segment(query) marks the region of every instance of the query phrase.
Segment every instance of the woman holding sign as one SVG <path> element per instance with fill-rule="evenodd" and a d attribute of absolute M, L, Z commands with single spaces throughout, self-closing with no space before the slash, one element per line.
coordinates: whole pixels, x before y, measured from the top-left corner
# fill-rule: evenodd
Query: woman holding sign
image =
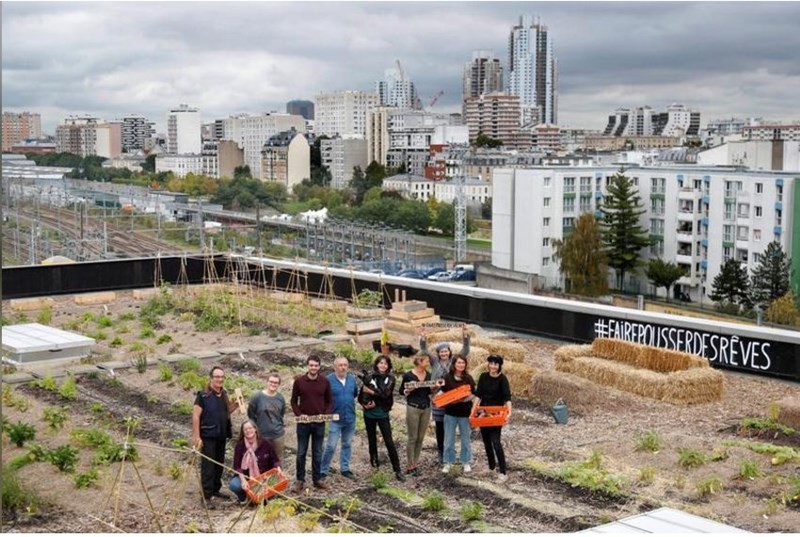
<path fill-rule="evenodd" d="M 424 386 L 431 383 L 431 374 L 428 370 L 430 363 L 429 357 L 425 354 L 420 353 L 413 358 L 414 368 L 403 375 L 399 390 L 406 398 L 406 422 L 408 435 L 407 446 L 407 474 L 418 475 L 418 463 L 425 435 L 431 415 L 431 386 Z"/>

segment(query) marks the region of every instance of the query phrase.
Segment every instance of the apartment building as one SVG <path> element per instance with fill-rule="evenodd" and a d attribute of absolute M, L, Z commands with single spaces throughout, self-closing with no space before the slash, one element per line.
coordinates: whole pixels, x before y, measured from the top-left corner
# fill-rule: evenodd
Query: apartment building
<path fill-rule="evenodd" d="M 151 122 L 144 116 L 131 114 L 126 116 L 121 119 L 121 142 L 122 152 L 127 153 L 134 153 L 138 151 L 147 151 L 153 148 L 155 131 L 154 127 L 155 123 Z"/>
<path fill-rule="evenodd" d="M 553 52 L 553 42 L 547 27 L 538 19 L 534 21 L 533 17 L 526 15 L 519 17 L 519 23 L 511 28 L 508 49 L 508 93 L 519 97 L 521 110 L 523 114 L 522 123 L 542 123 L 557 124 L 557 85 L 557 61 Z"/>
<path fill-rule="evenodd" d="M 542 123 L 525 128 L 524 131 L 530 133 L 531 147 L 539 149 L 549 154 L 561 151 L 562 134 L 559 126 L 550 124 Z"/>
<path fill-rule="evenodd" d="M 398 109 L 391 107 L 381 107 L 379 106 L 371 109 L 367 117 L 367 128 L 366 132 L 367 148 L 367 159 L 369 163 L 376 162 L 386 167 L 388 163 L 387 157 L 390 143 L 389 134 L 389 119 L 391 114 Z"/>
<path fill-rule="evenodd" d="M 605 136 L 623 137 L 656 136 L 673 136 L 678 137 L 699 135 L 700 123 L 700 112 L 688 109 L 683 104 L 672 104 L 663 112 L 658 113 L 648 106 L 633 108 L 618 108 L 614 114 L 609 116 L 607 124 L 603 132 Z"/>
<path fill-rule="evenodd" d="M 398 61 L 396 66 L 385 70 L 383 78 L 375 82 L 375 92 L 378 97 L 378 106 L 390 106 L 405 109 L 422 109 L 421 103 L 414 84 Z"/>
<path fill-rule="evenodd" d="M 24 111 L 19 113 L 15 112 L 3 112 L 2 117 L 2 152 L 9 152 L 12 146 L 22 142 L 28 138 L 33 138 L 37 139 L 42 136 L 41 125 L 41 114 Z"/>
<path fill-rule="evenodd" d="M 295 129 L 291 129 L 273 136 L 264 144 L 262 151 L 261 171 L 260 180 L 265 181 L 272 181 L 284 184 L 290 193 L 295 185 L 310 177 L 310 147 L 306 138 L 302 132 Z"/>
<path fill-rule="evenodd" d="M 409 175 L 402 174 L 383 179 L 383 191 L 393 191 L 401 193 L 405 198 L 426 201 L 432 198 L 447 203 L 454 203 L 458 186 L 455 180 L 438 181 L 415 175 Z M 492 187 L 491 183 L 473 178 L 466 178 L 464 182 L 464 193 L 467 204 L 476 207 L 492 197 Z"/>
<path fill-rule="evenodd" d="M 478 50 L 473 52 L 471 60 L 465 64 L 462 82 L 462 100 L 472 97 L 477 97 L 484 94 L 498 92 L 502 92 L 504 88 L 503 83 L 503 67 L 499 59 L 490 51 L 482 50 Z"/>
<path fill-rule="evenodd" d="M 298 115 L 307 120 L 315 120 L 315 107 L 313 101 L 295 99 L 286 103 L 286 113 L 290 115 Z"/>
<path fill-rule="evenodd" d="M 202 150 L 202 124 L 199 109 L 190 107 L 186 104 L 181 104 L 179 107 L 169 110 L 167 114 L 167 153 L 179 155 L 200 154 Z"/>
<path fill-rule="evenodd" d="M 697 156 L 697 163 L 703 165 L 713 165 L 742 166 L 753 170 L 800 171 L 800 141 L 766 140 L 739 140 L 728 142 L 704 151 L 699 152 Z"/>
<path fill-rule="evenodd" d="M 323 139 L 320 144 L 322 165 L 328 168 L 331 174 L 331 187 L 338 189 L 346 188 L 353 176 L 353 169 L 357 166 L 364 170 L 370 164 L 367 160 L 367 143 L 366 139 L 354 138 L 346 139 L 339 137 L 329 139 Z"/>
<path fill-rule="evenodd" d="M 742 138 L 748 140 L 771 140 L 794 141 L 800 141 L 800 124 L 791 124 L 787 125 L 773 124 L 765 124 L 761 125 L 748 125 L 741 128 Z"/>
<path fill-rule="evenodd" d="M 280 133 L 294 129 L 299 132 L 305 132 L 305 121 L 302 116 L 272 112 L 259 115 L 239 114 L 223 120 L 222 128 L 223 132 L 222 139 L 235 141 L 244 152 L 244 163 L 249 166 L 253 177 L 261 177 L 261 154 L 264 144 L 272 137 Z"/>
<path fill-rule="evenodd" d="M 794 216 L 800 173 L 748 171 L 735 168 L 691 166 L 632 167 L 625 172 L 638 190 L 646 211 L 640 218 L 640 224 L 649 231 L 653 245 L 641 252 L 644 259 L 658 257 L 685 267 L 686 275 L 677 282 L 675 293 L 687 293 L 693 301 L 708 301 L 712 283 L 724 261 L 731 258 L 738 260 L 750 271 L 759 263 L 761 255 L 771 241 L 778 240 L 793 259 L 795 290 L 800 282 L 800 259 L 791 252 L 800 250 L 800 235 Z M 586 211 L 598 214 L 610 178 L 619 170 L 616 166 L 598 167 L 540 167 L 529 169 L 498 169 L 493 176 L 493 212 L 492 263 L 497 267 L 541 276 L 550 286 L 562 283 L 557 263 L 553 261 L 553 240 L 564 238 L 571 230 L 577 217 Z M 642 291 L 647 290 L 645 277 L 639 276 Z"/>
<path fill-rule="evenodd" d="M 70 116 L 56 127 L 56 144 L 57 152 L 67 152 L 79 155 L 83 157 L 94 155 L 112 159 L 118 157 L 121 152 L 121 124 L 106 122 L 99 118 L 88 116 Z"/>
<path fill-rule="evenodd" d="M 530 138 L 523 135 L 520 131 L 520 97 L 499 92 L 466 99 L 464 105 L 465 113 L 464 122 L 468 126 L 470 142 L 474 143 L 479 134 L 502 141 L 504 146 L 509 147 L 522 148 L 530 146 Z"/>
<path fill-rule="evenodd" d="M 332 93 L 317 95 L 315 99 L 315 131 L 317 136 L 326 135 L 330 137 L 337 135 L 344 137 L 349 136 L 358 136 L 366 138 L 369 112 L 379 104 L 378 94 L 359 91 L 341 91 Z"/>

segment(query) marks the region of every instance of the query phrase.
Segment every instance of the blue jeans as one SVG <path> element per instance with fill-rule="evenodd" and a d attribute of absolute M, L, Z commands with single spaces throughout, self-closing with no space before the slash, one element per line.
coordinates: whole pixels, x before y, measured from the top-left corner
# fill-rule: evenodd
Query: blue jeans
<path fill-rule="evenodd" d="M 241 481 L 238 475 L 234 475 L 230 482 L 229 487 L 232 492 L 236 495 L 239 501 L 243 501 L 248 497 L 243 489 Z"/>
<path fill-rule="evenodd" d="M 348 423 L 344 423 L 334 421 L 329 422 L 328 435 L 326 445 L 322 459 L 321 472 L 324 476 L 329 473 L 330 465 L 340 438 L 341 438 L 340 468 L 340 472 L 346 472 L 350 471 L 351 450 L 351 442 L 355 432 L 355 421 Z"/>
<path fill-rule="evenodd" d="M 312 478 L 315 483 L 321 480 L 321 464 L 325 427 L 325 423 L 300 423 L 296 425 L 297 435 L 296 477 L 297 481 L 304 481 L 306 476 L 306 459 L 309 443 L 311 443 L 312 455 Z"/>
<path fill-rule="evenodd" d="M 471 435 L 471 430 L 468 417 L 456 417 L 445 414 L 444 419 L 444 464 L 451 464 L 456 462 L 455 449 L 455 441 L 456 427 L 460 432 L 460 462 L 463 464 L 471 464 L 472 456 L 470 433 Z"/>

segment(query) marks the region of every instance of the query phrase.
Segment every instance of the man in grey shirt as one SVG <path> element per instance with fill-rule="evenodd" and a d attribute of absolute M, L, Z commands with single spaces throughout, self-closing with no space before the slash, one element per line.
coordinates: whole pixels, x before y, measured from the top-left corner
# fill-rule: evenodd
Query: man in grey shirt
<path fill-rule="evenodd" d="M 276 373 L 269 373 L 267 380 L 266 389 L 254 393 L 251 397 L 248 407 L 248 417 L 256 423 L 262 438 L 267 439 L 272 443 L 279 460 L 283 463 L 285 442 L 284 417 L 286 406 L 285 399 L 278 391 L 281 381 L 280 376 Z"/>

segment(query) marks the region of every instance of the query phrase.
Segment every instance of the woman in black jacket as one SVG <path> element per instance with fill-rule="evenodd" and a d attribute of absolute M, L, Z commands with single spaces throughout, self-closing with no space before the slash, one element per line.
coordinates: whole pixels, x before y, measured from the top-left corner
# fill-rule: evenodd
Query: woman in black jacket
<path fill-rule="evenodd" d="M 389 413 L 393 405 L 393 393 L 395 385 L 395 378 L 391 371 L 392 367 L 389 356 L 379 355 L 373 364 L 372 375 L 366 376 L 358 399 L 364 409 L 364 420 L 367 433 L 371 466 L 379 467 L 376 428 L 379 428 L 385 443 L 396 478 L 400 481 L 406 481 L 400 466 L 399 457 L 392 436 Z"/>
<path fill-rule="evenodd" d="M 487 357 L 488 371 L 481 374 L 478 381 L 473 402 L 473 414 L 477 406 L 505 406 L 508 410 L 509 417 L 511 412 L 511 395 L 510 384 L 506 376 L 502 371 L 504 357 L 494 354 Z M 501 441 L 502 425 L 492 427 L 481 427 L 480 430 L 484 445 L 490 470 L 494 471 L 497 465 L 499 470 L 498 481 L 505 482 L 507 478 L 507 468 L 505 456 Z"/>

